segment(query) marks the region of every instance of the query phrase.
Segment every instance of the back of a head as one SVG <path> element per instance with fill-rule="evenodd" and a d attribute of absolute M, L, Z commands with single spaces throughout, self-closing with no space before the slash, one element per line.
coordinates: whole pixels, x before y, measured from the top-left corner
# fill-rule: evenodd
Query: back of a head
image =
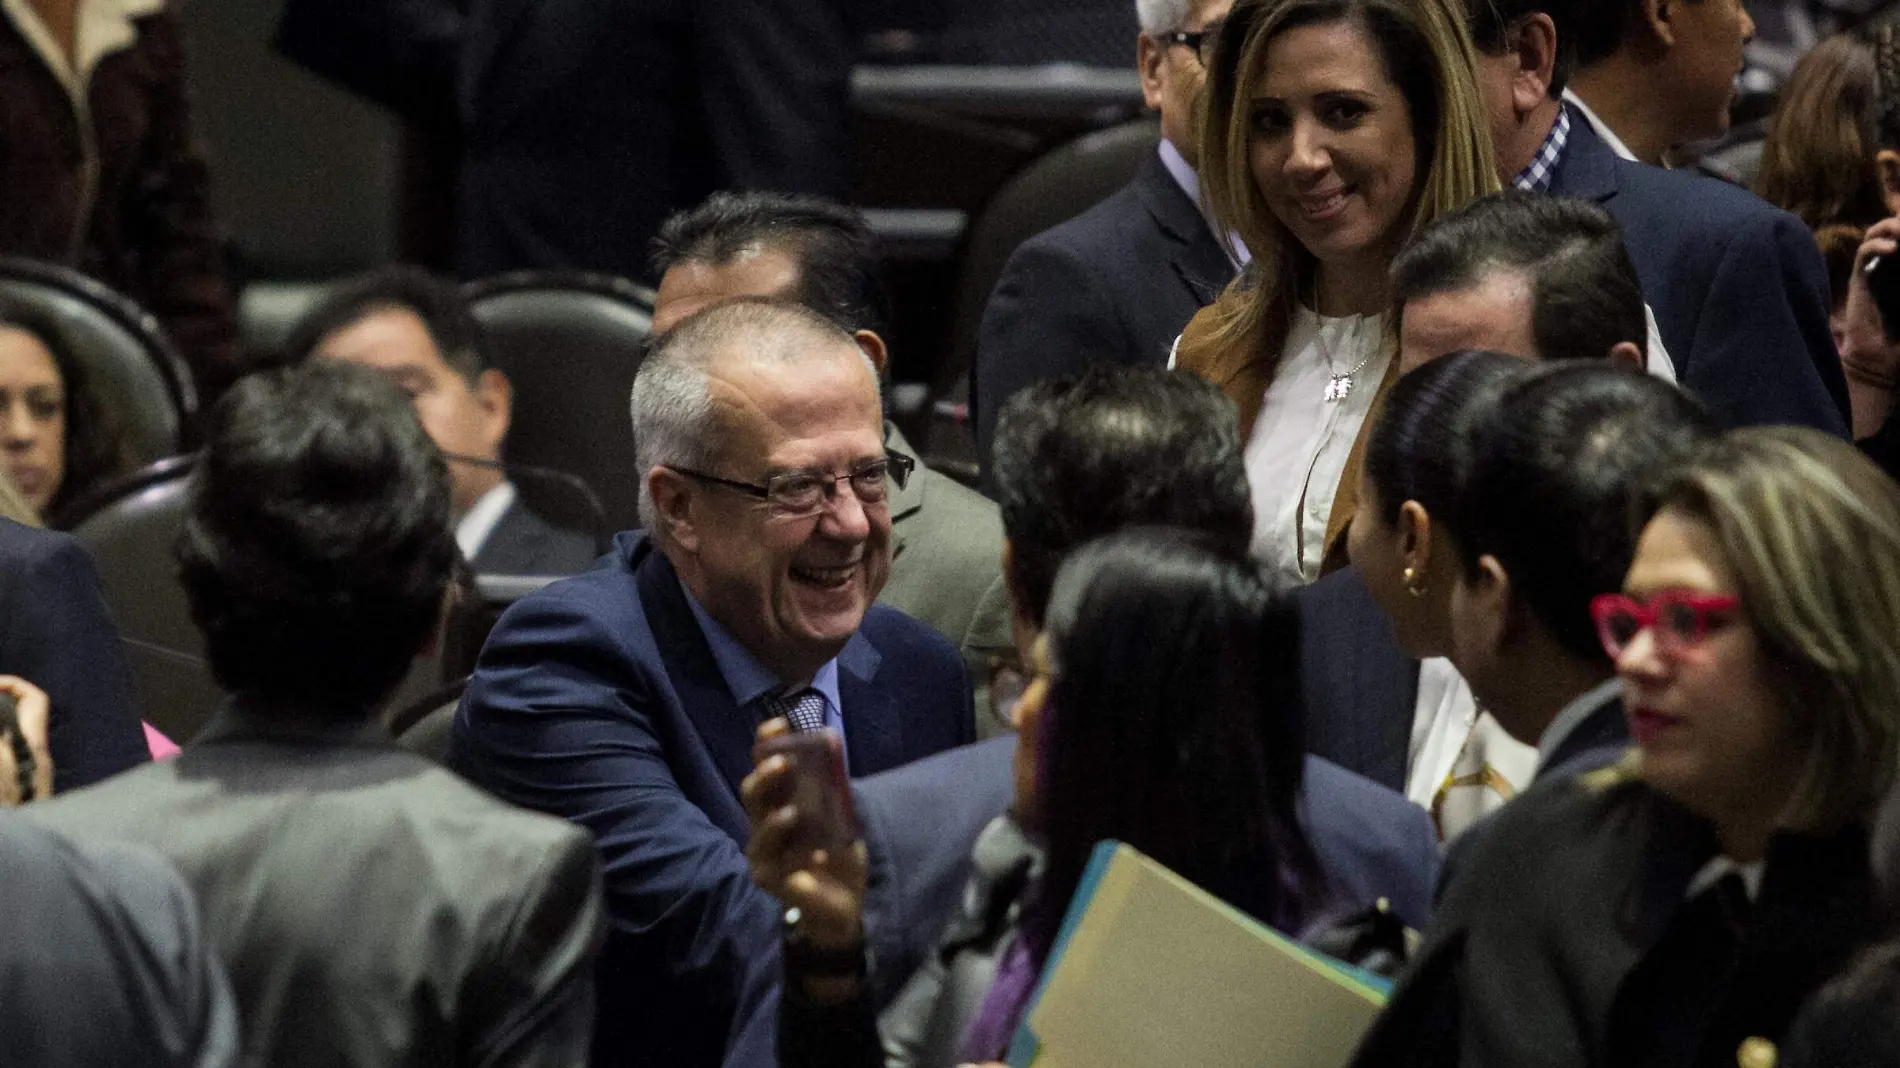
<path fill-rule="evenodd" d="M 1234 408 L 1216 387 L 1196 376 L 1156 369 L 1097 364 L 1078 376 L 1039 382 L 1013 395 L 998 416 L 992 471 L 1011 558 L 1010 577 L 1019 612 L 1039 624 L 1062 559 L 1082 543 L 1132 525 L 1168 525 L 1199 531 L 1238 558 L 1246 554 L 1254 520 Z"/>
<path fill-rule="evenodd" d="M 256 374 L 243 379 L 214 407 L 176 555 L 193 618 L 204 633 L 211 670 L 222 687 L 243 696 L 346 716 L 366 713 L 398 684 L 439 618 L 457 552 L 449 525 L 449 492 L 445 464 L 418 423 L 406 396 L 380 375 L 362 368 L 318 362 L 307 367 Z"/>
<path fill-rule="evenodd" d="M 1866 952 L 1854 966 L 1810 998 L 1789 1029 L 1776 1062 L 1779 1068 L 1891 1068 L 1900 1062 L 1900 942 L 1889 941 Z"/>
<path fill-rule="evenodd" d="M 377 313 L 403 309 L 417 315 L 447 364 L 472 385 L 490 365 L 484 333 L 454 282 L 412 265 L 391 265 L 362 273 L 344 281 L 296 326 L 282 348 L 282 363 L 291 367 L 305 363 L 331 336 Z"/>
<path fill-rule="evenodd" d="M 1363 467 L 1378 499 L 1365 505 L 1376 506 L 1385 522 L 1396 524 L 1400 508 L 1408 501 L 1418 501 L 1430 516 L 1444 518 L 1452 512 L 1468 477 L 1477 430 L 1490 421 L 1504 391 L 1534 374 L 1537 366 L 1519 357 L 1484 351 L 1465 351 L 1435 359 L 1401 377 L 1383 403 L 1382 412 L 1366 444 Z"/>
<path fill-rule="evenodd" d="M 1580 64 L 1580 39 L 1585 22 L 1596 16 L 1595 8 L 1600 4 L 1623 5 L 1633 0 L 1465 0 L 1469 18 L 1468 27 L 1473 43 L 1481 53 L 1490 56 L 1502 55 L 1511 45 L 1515 31 L 1529 16 L 1543 14 L 1551 19 L 1556 31 L 1556 53 L 1549 93 L 1552 99 L 1559 97 Z"/>
<path fill-rule="evenodd" d="M 655 342 L 636 373 L 629 400 L 636 455 L 634 478 L 643 479 L 655 466 L 712 470 L 726 442 L 710 394 L 711 375 L 716 362 L 739 353 L 750 359 L 792 364 L 802 360 L 852 356 L 861 361 L 874 385 L 878 373 L 848 334 L 831 320 L 801 304 L 762 298 L 736 298 L 700 310 Z M 652 533 L 661 530 L 649 491 L 643 484 L 639 504 L 642 526 Z"/>
<path fill-rule="evenodd" d="M 1550 359 L 1606 359 L 1614 346 L 1625 342 L 1642 348 L 1647 342 L 1647 322 L 1640 282 L 1615 220 L 1597 204 L 1511 190 L 1482 197 L 1433 222 L 1398 254 L 1390 271 L 1393 306 L 1400 309 L 1411 300 L 1474 288 L 1495 270 L 1517 273 L 1530 283 L 1532 306 L 1531 333 L 1539 352 L 1520 354 Z"/>
<path fill-rule="evenodd" d="M 854 209 L 821 197 L 761 191 L 716 193 L 698 206 L 668 217 L 653 243 L 652 266 L 657 277 L 681 262 L 723 267 L 745 255 L 772 248 L 792 258 L 799 266 L 798 286 L 788 297 L 833 321 L 847 332 L 866 330 L 885 336 L 890 328 L 891 306 L 876 255 L 875 237 L 863 215 Z"/>
<path fill-rule="evenodd" d="M 1297 925 L 1316 888 L 1311 858 L 1294 812 L 1304 753 L 1298 715 L 1297 617 L 1289 602 L 1272 598 L 1253 565 L 1207 536 L 1176 529 L 1137 526 L 1091 542 L 1068 555 L 1049 601 L 1046 634 L 1054 680 L 1038 741 L 1038 810 L 1049 851 L 1051 901 L 1060 909 L 1096 842 L 1109 838 L 1125 841 L 1261 919 L 1286 929 Z"/>
<path fill-rule="evenodd" d="M 1635 538 L 1628 517 L 1647 483 L 1718 432 L 1698 403 L 1667 382 L 1598 366 L 1572 364 L 1545 368 L 1504 393 L 1491 423 L 1478 437 L 1470 473 L 1451 523 L 1467 574 L 1477 575 L 1482 556 L 1494 556 L 1510 576 L 1513 604 L 1527 610 L 1570 655 L 1595 663 L 1607 660 L 1588 612 L 1594 596 L 1620 590 L 1634 554 Z"/>
<path fill-rule="evenodd" d="M 1883 78 L 1877 73 L 1875 51 L 1865 40 L 1850 34 L 1826 38 L 1801 57 L 1782 89 L 1763 142 L 1756 190 L 1763 199 L 1796 215 L 1813 230 L 1840 225 L 1864 228 L 1887 215 L 1875 166 L 1875 157 L 1881 147 L 1900 147 L 1882 142 Z M 1900 83 L 1886 83 L 1885 91 L 1900 96 Z"/>
<path fill-rule="evenodd" d="M 1699 450 L 1647 495 L 1635 515 L 1644 519 L 1663 507 L 1708 525 L 1737 588 L 1736 593 L 1760 641 L 1769 684 L 1812 747 L 1793 807 L 1803 820 L 1818 827 L 1872 823 L 1874 810 L 1892 787 L 1900 754 L 1900 649 L 1893 641 L 1895 619 L 1900 619 L 1900 488 L 1854 446 L 1815 430 L 1790 427 L 1752 427 L 1734 431 Z"/>

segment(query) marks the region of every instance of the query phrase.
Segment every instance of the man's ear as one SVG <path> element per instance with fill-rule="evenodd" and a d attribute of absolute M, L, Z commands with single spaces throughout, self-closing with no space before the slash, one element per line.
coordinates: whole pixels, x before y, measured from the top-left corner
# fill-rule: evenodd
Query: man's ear
<path fill-rule="evenodd" d="M 1551 86 L 1554 79 L 1558 40 L 1554 22 L 1549 15 L 1541 12 L 1524 17 L 1514 28 L 1511 50 L 1516 59 L 1516 71 L 1512 78 L 1511 89 L 1514 109 L 1520 116 L 1528 114 L 1551 99 Z"/>
<path fill-rule="evenodd" d="M 1886 209 L 1892 215 L 1900 215 L 1900 153 L 1892 149 L 1882 149 L 1876 155 L 1876 171 Z"/>
<path fill-rule="evenodd" d="M 1646 30 L 1656 46 L 1665 51 L 1677 44 L 1678 30 L 1674 23 L 1675 13 L 1672 0 L 1644 0 L 1640 6 L 1640 27 Z"/>
<path fill-rule="evenodd" d="M 886 343 L 876 332 L 868 330 L 859 330 L 854 333 L 853 337 L 859 348 L 874 367 L 880 380 L 886 375 L 888 367 L 888 351 Z"/>
<path fill-rule="evenodd" d="M 1631 342 L 1618 342 L 1610 351 L 1608 357 L 1611 368 L 1621 371 L 1627 371 L 1639 374 L 1646 373 L 1646 355 L 1643 349 Z"/>
<path fill-rule="evenodd" d="M 648 472 L 647 487 L 653 501 L 656 522 L 663 527 L 670 540 L 688 554 L 697 554 L 699 539 L 692 506 L 694 499 L 693 488 L 685 477 L 663 466 L 656 466 Z"/>
<path fill-rule="evenodd" d="M 473 392 L 483 414 L 483 439 L 498 453 L 511 427 L 512 411 L 512 384 L 502 371 L 491 368 L 480 374 Z"/>
<path fill-rule="evenodd" d="M 1146 108 L 1151 111 L 1159 111 L 1164 95 L 1164 81 L 1162 75 L 1162 66 L 1166 58 L 1167 46 L 1146 33 L 1141 33 L 1138 38 L 1137 65 Z"/>

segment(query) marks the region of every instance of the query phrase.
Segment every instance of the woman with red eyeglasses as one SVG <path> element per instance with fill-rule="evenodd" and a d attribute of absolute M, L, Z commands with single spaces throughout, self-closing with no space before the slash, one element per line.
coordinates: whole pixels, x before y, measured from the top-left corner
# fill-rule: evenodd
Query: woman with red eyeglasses
<path fill-rule="evenodd" d="M 1808 429 L 1759 428 L 1736 431 L 1699 449 L 1640 498 L 1641 533 L 1621 593 L 1598 596 L 1590 612 L 1620 678 L 1634 746 L 1625 761 L 1595 773 L 1543 781 L 1502 810 L 1445 896 L 1421 954 L 1354 1063 L 1576 1066 L 1768 1066 L 1802 1002 L 1881 935 L 1868 852 L 1868 828 L 1900 755 L 1900 490 L 1851 446 Z"/>

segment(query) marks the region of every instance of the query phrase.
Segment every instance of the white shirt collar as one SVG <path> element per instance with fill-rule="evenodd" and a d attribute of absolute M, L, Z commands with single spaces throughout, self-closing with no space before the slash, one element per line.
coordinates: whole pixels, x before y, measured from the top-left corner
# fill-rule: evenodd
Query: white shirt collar
<path fill-rule="evenodd" d="M 1600 139 L 1618 156 L 1626 160 L 1640 162 L 1627 146 L 1607 124 L 1569 87 L 1563 91 L 1563 99 L 1585 119 Z"/>
<path fill-rule="evenodd" d="M 1219 231 L 1207 213 L 1201 199 L 1201 190 L 1197 171 L 1191 166 L 1173 143 L 1164 138 L 1160 142 L 1158 153 L 1164 167 L 1177 185 L 1201 213 L 1212 234 L 1218 235 Z M 1250 254 L 1236 233 L 1229 232 L 1222 246 L 1222 250 L 1237 269 L 1250 261 Z"/>
<path fill-rule="evenodd" d="M 482 496 L 456 524 L 455 537 L 465 559 L 473 561 L 505 514 L 517 499 L 517 491 L 511 482 L 504 480 Z"/>
<path fill-rule="evenodd" d="M 1691 900 L 1712 887 L 1729 874 L 1739 874 L 1749 901 L 1754 902 L 1758 897 L 1765 870 L 1765 861 L 1739 863 L 1726 856 L 1718 855 L 1710 860 L 1692 877 L 1684 894 L 1684 901 Z"/>
<path fill-rule="evenodd" d="M 1619 694 L 1622 682 L 1613 676 L 1575 698 L 1560 710 L 1539 738 L 1537 766 L 1540 771 L 1547 766 L 1556 750 L 1594 713 Z"/>
<path fill-rule="evenodd" d="M 138 38 L 134 20 L 154 14 L 163 9 L 165 0 L 79 0 L 75 18 L 75 62 L 70 62 L 28 0 L 0 0 L 0 11 L 18 30 L 75 101 L 84 101 L 92 71 L 104 57 L 132 46 Z"/>

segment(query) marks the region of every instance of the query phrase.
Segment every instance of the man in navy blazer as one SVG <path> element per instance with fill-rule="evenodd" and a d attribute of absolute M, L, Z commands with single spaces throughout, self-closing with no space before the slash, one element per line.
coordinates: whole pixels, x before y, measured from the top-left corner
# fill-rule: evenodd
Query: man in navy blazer
<path fill-rule="evenodd" d="M 986 479 L 998 413 L 1011 395 L 1035 381 L 1077 373 L 1096 362 L 1165 367 L 1173 342 L 1191 318 L 1232 280 L 1238 268 L 1203 216 L 1199 203 L 1194 108 L 1205 75 L 1197 46 L 1208 29 L 1226 16 L 1233 0 L 1162 0 L 1139 5 L 1138 63 L 1147 105 L 1160 113 L 1162 143 L 1129 184 L 1089 210 L 1025 242 L 1008 261 L 983 313 L 971 375 L 971 415 Z"/>
<path fill-rule="evenodd" d="M 813 312 L 771 301 L 739 300 L 709 308 L 676 327 L 644 361 L 633 396 L 647 533 L 625 532 L 595 569 L 547 587 L 509 608 L 489 638 L 455 724 L 450 763 L 508 800 L 572 819 L 594 832 L 603 857 L 610 923 L 601 966 L 595 1064 L 772 1065 L 779 975 L 779 908 L 751 882 L 743 849 L 748 830 L 737 787 L 750 768 L 755 727 L 769 716 L 807 717 L 841 733 L 854 776 L 890 768 L 973 739 L 971 693 L 958 651 L 927 627 L 873 602 L 889 570 L 889 493 L 904 469 L 885 454 L 876 377 L 849 335 Z"/>
<path fill-rule="evenodd" d="M 54 766 L 56 793 L 83 787 L 148 761 L 149 754 L 139 721 L 133 679 L 118 632 L 110 619 L 93 562 L 81 545 L 69 535 L 35 529 L 0 518 L 0 673 L 24 678 L 46 692 L 50 700 L 49 746 Z"/>
<path fill-rule="evenodd" d="M 1711 179 L 1621 159 L 1581 114 L 1565 104 L 1561 95 L 1575 62 L 1578 13 L 1551 0 L 1500 0 L 1470 5 L 1472 37 L 1481 52 L 1478 72 L 1494 132 L 1502 178 L 1522 189 L 1594 201 L 1616 218 L 1679 381 L 1725 426 L 1793 423 L 1847 436 L 1846 380 L 1830 332 L 1828 278 L 1817 245 L 1801 221 L 1742 190 Z"/>

